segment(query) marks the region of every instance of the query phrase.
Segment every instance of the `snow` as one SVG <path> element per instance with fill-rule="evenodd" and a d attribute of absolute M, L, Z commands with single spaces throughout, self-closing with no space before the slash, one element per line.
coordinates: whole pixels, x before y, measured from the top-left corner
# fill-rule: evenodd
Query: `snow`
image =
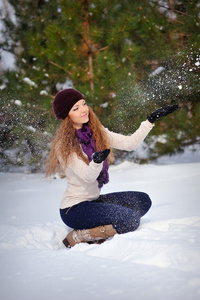
<path fill-rule="evenodd" d="M 138 165 L 126 161 L 119 165 L 110 167 L 110 183 L 103 188 L 102 193 L 126 190 L 138 190 L 146 192 L 150 195 L 153 205 L 149 212 L 142 218 L 140 227 L 137 231 L 117 236 L 100 245 L 80 244 L 69 250 L 62 245 L 62 240 L 71 229 L 66 227 L 62 222 L 59 215 L 59 204 L 66 185 L 66 179 L 53 179 L 50 183 L 44 178 L 44 174 L 0 173 L 1 222 L 0 227 L 1 299 L 11 300 L 16 299 L 26 300 L 85 299 L 130 299 L 195 300 L 200 298 L 200 203 L 199 199 L 200 191 L 200 162 L 183 164 L 159 165 Z"/>
<path fill-rule="evenodd" d="M 25 126 L 26 128 L 34 133 L 36 132 L 36 130 L 33 126 L 29 125 L 31 126 Z"/>
<path fill-rule="evenodd" d="M 22 106 L 22 104 L 21 100 L 15 100 L 14 103 L 18 106 Z"/>
<path fill-rule="evenodd" d="M 65 79 L 67 80 L 63 83 L 58 83 L 60 82 L 56 83 L 56 87 L 57 91 L 59 91 L 63 89 L 72 88 L 73 88 L 73 82 L 68 78 Z"/>
<path fill-rule="evenodd" d="M 36 82 L 34 82 L 27 77 L 23 78 L 23 81 L 27 83 L 28 85 L 36 87 L 38 86 L 34 83 Z"/>
<path fill-rule="evenodd" d="M 47 91 L 43 90 L 41 92 L 40 90 L 40 95 L 46 95 L 44 96 L 48 95 Z"/>
<path fill-rule="evenodd" d="M 108 102 L 104 102 L 106 103 L 101 104 L 100 107 L 104 108 L 108 108 L 109 105 Z"/>
<path fill-rule="evenodd" d="M 0 17 L 1 15 L 0 24 L 0 41 L 2 44 L 5 40 L 5 34 L 3 34 L 3 32 L 5 28 L 4 24 L 2 20 L 9 17 L 10 21 L 14 24 L 17 25 L 17 20 L 13 6 L 6 0 L 0 0 Z M 0 70 L 11 70 L 16 69 L 16 57 L 11 52 L 4 50 L 6 49 L 1 49 L 0 66 Z"/>
<path fill-rule="evenodd" d="M 7 51 L 3 50 L 1 50 L 0 67 L 0 69 L 5 70 L 15 70 L 16 68 L 16 60 L 15 56 L 11 53 Z"/>
<path fill-rule="evenodd" d="M 6 84 L 2 84 L 0 87 L 0 90 L 4 90 L 6 88 Z"/>
<path fill-rule="evenodd" d="M 150 74 L 149 73 L 149 77 L 153 77 L 157 75 L 158 75 L 165 70 L 165 68 L 161 66 L 157 68 Z"/>

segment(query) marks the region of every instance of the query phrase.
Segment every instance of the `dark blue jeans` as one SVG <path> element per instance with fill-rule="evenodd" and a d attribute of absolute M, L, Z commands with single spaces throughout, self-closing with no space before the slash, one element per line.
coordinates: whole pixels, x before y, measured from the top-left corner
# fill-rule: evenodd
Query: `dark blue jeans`
<path fill-rule="evenodd" d="M 143 215 L 147 213 L 151 206 L 151 200 L 147 194 L 142 192 L 131 192 L 119 192 L 102 195 L 101 194 L 97 200 L 89 201 L 85 201 L 66 209 L 60 209 L 60 214 L 63 221 L 66 225 L 74 229 L 87 229 L 99 226 L 112 224 L 116 231 L 120 234 L 136 230 L 140 223 L 140 219 Z"/>

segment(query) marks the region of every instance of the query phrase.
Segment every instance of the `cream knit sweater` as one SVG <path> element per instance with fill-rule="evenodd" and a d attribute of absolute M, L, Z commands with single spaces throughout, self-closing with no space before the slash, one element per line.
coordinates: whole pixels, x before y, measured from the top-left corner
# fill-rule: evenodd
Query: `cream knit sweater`
<path fill-rule="evenodd" d="M 75 153 L 74 153 L 69 164 L 65 167 L 63 163 L 61 157 L 59 160 L 64 170 L 66 176 L 67 184 L 67 188 L 62 199 L 60 206 L 61 209 L 67 208 L 84 201 L 91 201 L 96 199 L 99 197 L 100 191 L 97 180 L 96 180 L 100 173 L 104 163 L 97 164 L 92 161 L 88 165 L 80 159 L 79 159 Z M 107 129 L 105 131 L 108 137 L 109 141 L 110 147 L 115 149 L 131 151 L 136 149 L 143 141 L 153 127 L 154 125 L 147 120 L 142 122 L 140 126 L 132 135 L 126 136 L 112 132 Z"/>

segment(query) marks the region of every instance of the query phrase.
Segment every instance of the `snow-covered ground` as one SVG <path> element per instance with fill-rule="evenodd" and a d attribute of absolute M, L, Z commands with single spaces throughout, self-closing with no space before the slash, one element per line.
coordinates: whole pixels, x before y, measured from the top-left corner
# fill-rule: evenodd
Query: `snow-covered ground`
<path fill-rule="evenodd" d="M 101 245 L 80 244 L 69 250 L 62 245 L 62 240 L 69 231 L 59 218 L 59 203 L 66 186 L 66 179 L 55 179 L 50 183 L 43 179 L 43 174 L 0 173 L 0 212 L 1 216 L 0 227 L 0 260 L 1 266 L 0 291 L 1 299 L 8 300 L 16 299 L 27 300 L 88 299 L 120 299 L 185 300 L 200 300 L 200 162 L 183 164 L 159 165 L 139 165 L 126 162 L 110 168 L 110 183 L 102 189 L 102 193 L 126 190 L 138 190 L 147 192 L 151 197 L 153 204 L 151 210 L 143 217 L 140 228 L 134 232 L 116 236 Z"/>

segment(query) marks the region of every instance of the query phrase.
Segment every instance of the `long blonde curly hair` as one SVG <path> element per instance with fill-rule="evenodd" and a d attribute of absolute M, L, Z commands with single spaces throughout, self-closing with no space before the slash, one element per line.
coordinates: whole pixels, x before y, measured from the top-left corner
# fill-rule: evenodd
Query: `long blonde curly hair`
<path fill-rule="evenodd" d="M 58 158 L 58 153 L 66 167 L 68 163 L 73 152 L 75 152 L 79 158 L 83 160 L 87 164 L 89 164 L 89 161 L 87 157 L 83 152 L 75 133 L 76 129 L 74 128 L 73 123 L 68 115 L 62 122 L 51 144 L 51 150 L 49 155 L 45 164 L 46 168 L 46 177 L 56 173 L 62 173 L 63 171 L 62 167 Z M 89 120 L 88 124 L 92 132 L 94 139 L 96 143 L 96 151 L 101 151 L 109 147 L 109 142 L 105 132 L 102 125 L 100 121 L 92 109 L 89 107 Z M 108 158 L 108 162 L 111 163 L 113 160 L 113 155 L 112 150 Z"/>

